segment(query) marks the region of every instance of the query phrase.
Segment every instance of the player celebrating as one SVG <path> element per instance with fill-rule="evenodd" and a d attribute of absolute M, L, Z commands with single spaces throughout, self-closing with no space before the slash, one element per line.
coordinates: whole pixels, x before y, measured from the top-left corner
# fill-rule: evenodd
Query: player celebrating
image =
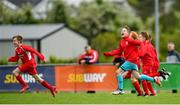
<path fill-rule="evenodd" d="M 143 92 L 140 87 L 138 80 L 131 74 L 131 71 L 128 71 L 127 75 L 125 75 L 124 79 L 130 78 L 134 87 L 138 93 L 137 97 L 138 96 L 143 96 Z M 138 40 L 138 36 L 139 36 L 136 32 L 132 31 L 131 30 L 129 37 L 135 40 Z M 139 71 L 140 69 L 140 59 L 137 59 L 136 63 L 135 63 L 137 66 Z"/>
<path fill-rule="evenodd" d="M 130 71 L 131 71 L 133 76 L 138 79 L 143 80 L 147 80 L 153 82 L 157 82 L 155 83 L 159 85 L 159 86 L 161 85 L 160 81 L 157 79 L 155 79 L 146 75 L 140 75 L 138 72 L 138 68 L 136 64 L 137 60 L 139 59 L 138 46 L 141 46 L 142 44 L 142 42 L 138 40 L 134 40 L 128 36 L 128 29 L 124 27 L 121 32 L 122 36 L 123 39 L 121 40 L 120 45 L 118 51 L 118 53 L 122 53 L 123 52 L 124 54 L 125 62 L 121 65 L 117 71 L 118 86 L 119 88 L 118 90 L 113 92 L 113 94 L 120 94 L 124 93 L 123 88 L 123 76 L 127 74 L 129 70 Z M 113 51 L 105 53 L 105 56 L 111 56 L 111 53 L 115 51 Z M 117 54 L 117 51 L 116 52 Z"/>
<path fill-rule="evenodd" d="M 170 74 L 165 69 L 161 70 L 158 72 L 159 65 L 159 61 L 158 60 L 156 51 L 154 47 L 151 43 L 151 36 L 146 32 L 141 32 L 139 36 L 139 38 L 142 42 L 143 40 L 144 47 L 142 48 L 144 51 L 145 52 L 140 54 L 142 63 L 142 74 L 145 74 L 149 76 L 153 77 L 157 76 L 159 78 L 163 78 L 165 81 L 169 76 Z M 153 88 L 151 83 L 147 81 L 143 80 L 142 83 L 143 88 L 145 92 L 145 96 L 155 96 L 156 94 Z M 149 95 L 149 90 L 152 93 L 150 94 Z"/>
<path fill-rule="evenodd" d="M 143 47 L 140 47 L 142 48 L 140 49 L 144 51 L 141 51 L 140 56 L 142 63 L 142 74 L 150 75 L 152 72 L 154 61 L 154 57 L 152 53 L 152 49 L 153 50 L 149 43 L 149 37 L 147 32 L 141 32 L 139 35 L 139 41 L 140 39 L 143 43 Z M 144 96 L 148 96 L 150 95 L 149 93 L 149 89 L 151 92 L 153 97 L 155 94 L 155 92 L 150 82 L 146 81 L 147 80 L 142 80 L 142 84 L 144 92 L 145 92 Z"/>
<path fill-rule="evenodd" d="M 155 77 L 161 78 L 160 79 L 161 81 L 165 80 L 169 80 L 168 79 L 171 74 L 170 72 L 166 71 L 165 67 L 164 69 L 163 67 L 162 69 L 158 71 L 159 67 L 159 61 L 157 57 L 157 53 L 155 48 L 154 47 L 151 42 L 152 38 L 150 34 L 149 33 L 148 43 L 151 49 L 152 49 L 151 52 L 153 56 L 153 60 L 154 58 L 153 62 L 154 62 L 152 69 L 152 73 L 148 76 Z"/>
<path fill-rule="evenodd" d="M 124 55 L 125 51 L 124 53 L 122 49 L 121 50 L 121 46 L 123 46 L 128 42 L 123 39 L 119 42 L 119 48 L 110 52 L 105 52 L 104 55 L 106 56 L 110 56 L 123 57 L 124 59 Z M 124 74 L 123 78 L 126 79 L 130 78 L 132 83 L 134 87 L 138 93 L 138 96 L 142 96 L 143 94 L 142 90 L 141 89 L 138 81 L 131 75 L 131 71 L 129 71 L 125 76 Z M 121 30 L 123 33 L 130 34 L 130 37 L 134 39 L 137 39 L 137 35 L 138 36 L 136 32 L 130 32 L 130 28 L 127 26 L 126 26 Z M 140 59 L 137 59 L 135 63 L 137 64 L 139 69 L 140 69 Z M 117 73 L 118 73 L 120 72 L 118 68 Z"/>
<path fill-rule="evenodd" d="M 22 64 L 19 66 L 14 70 L 13 69 L 13 74 L 14 74 L 16 78 L 22 86 L 22 90 L 21 88 L 20 93 L 22 93 L 29 89 L 28 83 L 27 85 L 21 76 L 20 73 L 24 73 L 26 72 L 34 77 L 36 81 L 37 81 L 45 87 L 50 90 L 50 91 L 54 98 L 57 92 L 55 87 L 50 85 L 51 84 L 49 84 L 44 80 L 40 77 L 38 76 L 36 68 L 36 62 L 34 56 L 35 53 L 42 61 L 46 61 L 43 55 L 41 54 L 31 47 L 22 43 L 23 39 L 23 37 L 19 35 L 15 35 L 17 36 L 13 36 L 12 41 L 13 39 L 13 44 L 15 48 L 15 56 L 9 58 L 8 61 L 9 62 L 18 62 L 19 58 L 20 60 L 21 58 Z"/>

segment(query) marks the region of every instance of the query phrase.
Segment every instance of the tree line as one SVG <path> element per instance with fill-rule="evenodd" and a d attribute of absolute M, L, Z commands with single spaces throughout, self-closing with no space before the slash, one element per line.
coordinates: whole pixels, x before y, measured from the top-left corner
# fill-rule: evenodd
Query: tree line
<path fill-rule="evenodd" d="M 92 47 L 98 50 L 100 55 L 100 61 L 102 62 L 111 61 L 111 59 L 103 57 L 102 55 L 104 51 L 108 51 L 117 48 L 120 37 L 119 36 L 120 28 L 125 25 L 130 26 L 133 31 L 137 31 L 138 33 L 142 31 L 148 31 L 154 38 L 154 0 L 127 0 L 127 2 L 130 6 L 131 10 L 128 9 L 120 4 L 115 3 L 109 0 L 96 0 L 89 2 L 82 1 L 82 2 L 79 6 L 75 6 L 67 5 L 64 0 L 50 0 L 52 7 L 46 13 L 46 18 L 38 19 L 33 16 L 32 9 L 33 9 L 32 5 L 28 3 L 23 5 L 19 8 L 15 10 L 9 8 L 0 1 L 0 25 L 7 24 L 33 24 L 56 23 L 65 23 L 69 27 L 75 30 L 83 35 L 88 38 Z M 180 0 L 175 0 L 168 12 L 164 10 L 166 9 L 165 4 L 165 0 L 160 0 L 160 10 L 159 24 L 160 32 L 160 61 L 165 61 L 167 50 L 166 45 L 168 41 L 174 41 L 176 45 L 176 49 L 180 52 L 180 43 L 178 40 L 178 35 L 180 35 L 180 30 L 178 29 L 180 26 Z"/>

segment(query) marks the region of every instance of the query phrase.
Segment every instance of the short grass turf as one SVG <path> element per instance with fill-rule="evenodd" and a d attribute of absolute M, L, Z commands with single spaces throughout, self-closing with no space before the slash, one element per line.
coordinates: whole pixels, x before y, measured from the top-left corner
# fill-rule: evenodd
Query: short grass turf
<path fill-rule="evenodd" d="M 167 93 L 169 92 L 164 93 L 160 93 L 156 96 L 143 97 L 141 96 L 139 97 L 135 95 L 137 94 L 132 94 L 128 93 L 123 95 L 113 95 L 109 92 L 102 92 L 90 93 L 80 92 L 76 93 L 68 92 L 59 92 L 55 98 L 52 97 L 50 93 L 22 93 L 24 94 L 16 93 L 0 93 L 0 104 L 180 104 L 180 93 Z"/>

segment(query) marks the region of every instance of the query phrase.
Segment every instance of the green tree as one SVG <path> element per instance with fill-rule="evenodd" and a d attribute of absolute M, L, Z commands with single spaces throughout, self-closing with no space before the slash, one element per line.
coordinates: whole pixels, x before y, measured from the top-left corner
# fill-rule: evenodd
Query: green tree
<path fill-rule="evenodd" d="M 173 41 L 175 44 L 175 48 L 179 53 L 180 51 L 180 46 L 179 48 L 180 44 L 179 39 L 179 35 L 166 34 L 162 34 L 160 38 L 160 53 L 161 51 L 160 56 L 160 61 L 166 62 L 164 61 L 166 61 L 167 51 L 167 44 L 169 41 Z"/>
<path fill-rule="evenodd" d="M 3 1 L 0 1 L 0 24 L 9 24 L 10 22 L 9 21 L 10 15 L 14 13 L 14 11 L 12 11 L 1 2 Z"/>
<path fill-rule="evenodd" d="M 180 6 L 179 8 L 180 1 L 175 1 L 175 2 L 170 9 L 171 10 L 167 13 L 162 12 L 160 18 L 160 30 L 161 34 L 160 39 L 160 59 L 161 61 L 165 61 L 167 59 L 165 59 L 167 55 L 167 45 L 168 41 L 173 41 L 175 43 L 176 49 L 179 53 L 180 51 L 180 43 L 179 39 L 180 31 L 179 29 L 180 25 L 179 20 L 180 22 Z"/>
<path fill-rule="evenodd" d="M 32 24 L 36 23 L 36 21 L 33 16 L 32 11 L 32 5 L 29 3 L 25 4 L 23 4 L 21 8 L 20 8 L 15 11 L 14 12 L 10 17 L 11 17 L 9 21 L 11 22 L 9 23 L 16 24 Z"/>
<path fill-rule="evenodd" d="M 103 33 L 99 35 L 92 40 L 92 48 L 94 48 L 98 51 L 99 55 L 99 61 L 102 62 L 108 62 L 106 61 L 111 62 L 113 58 L 114 57 L 107 57 L 103 56 L 103 53 L 106 52 L 113 50 L 117 48 L 118 48 L 118 43 L 120 39 L 118 36 L 118 35 L 111 33 Z"/>
<path fill-rule="evenodd" d="M 17 9 L 18 10 L 13 10 L 7 7 L 2 3 L 0 1 L 0 15 L 1 13 L 0 18 L 0 24 L 29 24 L 36 23 L 36 21 L 33 16 L 32 13 L 32 8 L 31 4 L 28 3 L 23 5 L 22 7 Z"/>
<path fill-rule="evenodd" d="M 132 26 L 135 30 L 139 30 L 142 25 L 142 21 L 136 16 L 132 13 L 123 8 L 118 5 L 108 1 L 98 0 L 95 2 L 83 2 L 77 9 L 76 13 L 73 14 L 75 15 L 70 16 L 70 25 L 73 29 L 77 30 L 87 36 L 90 40 L 92 39 L 101 33 L 108 32 L 116 32 L 119 28 L 120 27 L 124 25 L 128 25 Z"/>
<path fill-rule="evenodd" d="M 67 23 L 67 17 L 68 19 L 67 12 L 67 7 L 66 3 L 62 0 L 51 0 L 52 5 L 52 9 L 48 11 L 47 17 L 47 21 L 49 22 L 56 23 Z"/>
<path fill-rule="evenodd" d="M 175 10 L 180 11 L 180 7 L 179 4 L 180 6 L 180 1 L 178 0 L 176 0 L 172 7 L 174 11 Z"/>
<path fill-rule="evenodd" d="M 141 17 L 141 19 L 145 22 L 147 18 L 153 16 L 154 14 L 155 9 L 154 11 L 155 6 L 154 3 L 155 5 L 155 0 L 128 0 L 128 2 L 136 11 L 137 15 Z M 164 9 L 164 6 L 165 0 L 159 0 L 160 4 L 159 2 L 160 6 L 159 5 L 160 9 L 161 13 Z"/>

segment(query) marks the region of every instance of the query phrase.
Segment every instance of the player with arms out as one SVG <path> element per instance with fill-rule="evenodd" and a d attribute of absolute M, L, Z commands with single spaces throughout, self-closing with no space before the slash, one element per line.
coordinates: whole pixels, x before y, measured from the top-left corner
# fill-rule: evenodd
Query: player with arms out
<path fill-rule="evenodd" d="M 123 28 L 121 33 L 122 35 L 122 40 L 121 40 L 118 53 L 120 53 L 124 52 L 124 55 L 125 61 L 119 68 L 116 72 L 117 72 L 118 86 L 118 90 L 114 91 L 113 94 L 122 94 L 123 92 L 123 79 L 124 75 L 125 75 L 129 72 L 127 71 L 131 71 L 133 76 L 138 79 L 143 80 L 147 80 L 153 82 L 154 82 L 158 85 L 161 85 L 160 81 L 157 79 L 155 79 L 146 75 L 140 75 L 138 72 L 138 68 L 136 63 L 139 58 L 139 48 L 142 44 L 142 42 L 138 40 L 135 40 L 129 37 L 127 28 Z M 113 51 L 105 53 L 105 56 L 111 56 L 111 53 L 115 51 Z"/>
<path fill-rule="evenodd" d="M 22 90 L 21 88 L 20 93 L 22 93 L 29 89 L 28 83 L 27 85 L 23 79 L 20 74 L 23 73 L 27 73 L 31 75 L 32 75 L 33 78 L 45 87 L 50 90 L 50 91 L 54 98 L 56 94 L 57 93 L 56 88 L 48 83 L 40 77 L 38 76 L 36 68 L 36 62 L 34 56 L 35 53 L 41 60 L 45 62 L 46 61 L 44 56 L 37 51 L 33 48 L 30 46 L 26 45 L 22 43 L 23 39 L 23 37 L 19 35 L 15 35 L 14 37 L 13 35 L 12 41 L 13 39 L 13 44 L 15 48 L 15 56 L 10 57 L 8 60 L 8 62 L 18 62 L 19 58 L 20 60 L 21 58 L 22 64 L 19 66 L 14 70 L 13 69 L 13 74 L 14 74 L 16 78 L 22 86 Z"/>
<path fill-rule="evenodd" d="M 118 49 L 112 50 L 114 51 L 106 52 L 103 54 L 106 56 L 118 56 L 123 58 L 127 58 L 126 55 L 127 57 L 127 53 L 122 49 L 126 48 L 126 46 L 128 42 L 123 38 L 119 41 L 119 45 Z M 134 77 L 134 76 L 131 75 L 131 71 L 127 71 L 129 72 L 122 77 L 125 79 L 130 78 L 134 87 L 138 93 L 138 96 L 142 96 L 143 94 L 143 93 L 138 82 Z M 133 31 L 131 32 L 129 27 L 128 26 L 124 26 L 121 31 L 121 35 L 124 34 L 128 34 L 130 38 L 131 37 L 133 39 L 137 39 L 138 36 L 136 32 Z M 137 57 L 136 61 L 135 59 L 135 64 L 137 64 L 139 69 L 140 69 L 140 59 Z M 120 69 L 117 69 L 117 73 L 118 75 L 120 71 L 121 73 Z M 124 92 L 121 92 L 122 95 Z"/>

